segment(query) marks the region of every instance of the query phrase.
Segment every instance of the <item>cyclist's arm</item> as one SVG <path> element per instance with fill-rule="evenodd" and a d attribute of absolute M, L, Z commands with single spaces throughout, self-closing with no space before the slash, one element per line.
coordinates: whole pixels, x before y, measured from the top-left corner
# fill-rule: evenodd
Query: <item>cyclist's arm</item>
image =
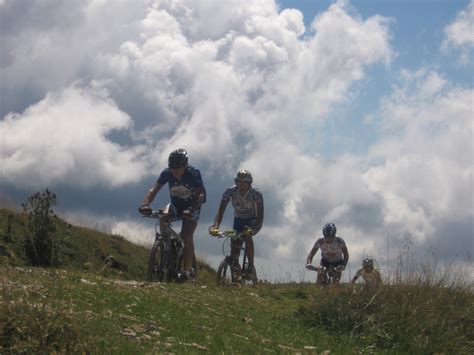
<path fill-rule="evenodd" d="M 315 246 L 313 246 L 313 247 L 310 251 L 307 257 L 307 264 L 311 264 L 312 260 L 314 256 L 317 252 L 319 248 Z"/>
<path fill-rule="evenodd" d="M 358 269 L 351 282 L 353 284 L 358 280 L 361 275 L 362 271 L 362 269 Z"/>
<path fill-rule="evenodd" d="M 143 202 L 143 206 L 147 206 L 152 203 L 155 198 L 157 194 L 161 189 L 163 185 L 158 182 L 156 182 L 154 186 L 150 189 L 144 198 Z"/>
<path fill-rule="evenodd" d="M 381 285 L 383 283 L 380 272 L 378 270 L 374 270 L 376 271 L 376 282 L 377 286 Z"/>
<path fill-rule="evenodd" d="M 215 217 L 214 224 L 212 225 L 216 228 L 219 228 L 221 222 L 224 215 L 224 213 L 229 202 L 229 200 L 221 200 L 217 213 Z"/>
<path fill-rule="evenodd" d="M 264 213 L 264 206 L 263 199 L 261 202 L 257 203 L 256 208 L 257 215 L 257 219 L 254 227 L 252 233 L 253 231 L 253 235 L 257 234 L 262 227 L 263 223 Z"/>
<path fill-rule="evenodd" d="M 196 195 L 192 202 L 191 203 L 191 208 L 194 210 L 196 210 L 200 208 L 204 201 L 204 188 L 202 187 L 197 187 L 196 190 Z"/>
<path fill-rule="evenodd" d="M 343 247 L 342 250 L 342 251 L 344 258 L 343 260 L 344 266 L 348 266 L 347 265 L 349 259 L 349 255 L 347 247 Z"/>

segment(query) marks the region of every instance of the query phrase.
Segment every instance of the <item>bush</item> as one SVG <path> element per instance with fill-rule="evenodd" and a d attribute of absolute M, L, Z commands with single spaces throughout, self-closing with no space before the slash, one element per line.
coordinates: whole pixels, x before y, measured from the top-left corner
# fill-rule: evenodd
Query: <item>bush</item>
<path fill-rule="evenodd" d="M 27 234 L 23 241 L 24 250 L 28 262 L 34 266 L 56 266 L 58 262 L 55 235 L 58 219 L 53 210 L 52 207 L 56 205 L 56 195 L 47 189 L 44 193 L 37 192 L 33 195 L 29 197 L 26 203 L 22 204 L 23 209 L 27 216 Z"/>

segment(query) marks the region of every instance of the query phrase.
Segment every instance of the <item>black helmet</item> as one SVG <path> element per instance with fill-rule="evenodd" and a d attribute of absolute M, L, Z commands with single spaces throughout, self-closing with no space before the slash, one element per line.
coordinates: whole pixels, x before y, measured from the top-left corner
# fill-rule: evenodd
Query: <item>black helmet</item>
<path fill-rule="evenodd" d="M 168 159 L 168 165 L 170 169 L 179 168 L 185 166 L 188 162 L 188 155 L 186 150 L 181 148 L 180 148 L 171 152 Z"/>
<path fill-rule="evenodd" d="M 373 259 L 369 258 L 367 258 L 363 260 L 362 264 L 364 268 L 373 268 L 374 264 Z"/>
<path fill-rule="evenodd" d="M 328 223 L 324 226 L 323 231 L 323 236 L 326 237 L 332 237 L 336 236 L 336 233 L 337 229 L 334 223 Z"/>
<path fill-rule="evenodd" d="M 234 178 L 234 181 L 244 181 L 249 183 L 250 185 L 253 181 L 253 178 L 251 174 L 248 170 L 239 170 L 236 174 Z"/>

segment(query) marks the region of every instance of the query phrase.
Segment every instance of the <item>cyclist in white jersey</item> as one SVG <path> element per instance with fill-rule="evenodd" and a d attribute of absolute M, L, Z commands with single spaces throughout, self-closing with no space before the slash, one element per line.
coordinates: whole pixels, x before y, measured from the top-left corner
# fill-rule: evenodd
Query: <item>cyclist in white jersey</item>
<path fill-rule="evenodd" d="M 339 283 L 341 273 L 345 268 L 349 259 L 349 255 L 347 247 L 344 240 L 341 238 L 336 236 L 337 228 L 333 223 L 327 223 L 323 229 L 323 235 L 324 237 L 317 240 L 307 256 L 307 265 L 310 265 L 314 256 L 320 248 L 321 252 L 321 260 L 320 265 L 326 268 L 333 267 L 339 272 Z M 321 274 L 318 272 L 318 283 L 321 284 Z"/>
<path fill-rule="evenodd" d="M 223 194 L 214 222 L 210 229 L 218 229 L 224 215 L 227 206 L 230 200 L 234 209 L 234 217 L 233 228 L 238 233 L 242 233 L 244 240 L 248 258 L 249 265 L 248 270 L 253 270 L 254 264 L 254 246 L 252 236 L 257 234 L 262 227 L 264 214 L 264 205 L 262 193 L 252 186 L 253 178 L 250 172 L 246 170 L 239 170 L 234 177 L 235 185 L 226 189 Z M 239 258 L 242 241 L 232 240 L 231 247 L 231 253 L 235 261 Z"/>
<path fill-rule="evenodd" d="M 353 284 L 361 277 L 364 282 L 364 289 L 373 289 L 377 288 L 382 284 L 382 280 L 380 272 L 374 268 L 374 261 L 370 258 L 365 258 L 362 263 L 362 268 L 358 269 L 356 273 L 351 282 Z"/>

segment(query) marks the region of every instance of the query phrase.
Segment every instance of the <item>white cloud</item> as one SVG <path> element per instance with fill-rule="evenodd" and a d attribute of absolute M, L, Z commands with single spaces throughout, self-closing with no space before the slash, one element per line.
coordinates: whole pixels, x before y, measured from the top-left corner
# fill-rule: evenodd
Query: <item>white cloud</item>
<path fill-rule="evenodd" d="M 420 243 L 433 234 L 433 228 L 436 220 L 446 218 L 451 220 L 473 218 L 474 214 L 472 198 L 472 181 L 474 173 L 472 112 L 474 91 L 440 84 L 445 83 L 436 72 L 421 71 L 412 75 L 404 75 L 408 80 L 384 101 L 380 114 L 384 135 L 380 142 L 371 148 L 371 158 L 383 162 L 368 169 L 363 177 L 373 193 L 380 195 L 384 202 L 384 218 L 387 225 L 394 224 L 413 234 Z"/>
<path fill-rule="evenodd" d="M 137 158 L 142 147 L 127 148 L 112 142 L 107 137 L 112 131 L 129 129 L 131 124 L 130 117 L 119 110 L 115 104 L 107 97 L 107 93 L 99 89 L 82 89 L 71 87 L 57 93 L 51 93 L 43 100 L 31 106 L 23 114 L 10 113 L 0 123 L 1 140 L 0 151 L 0 162 L 2 169 L 0 181 L 11 183 L 19 187 L 31 187 L 35 188 L 55 184 L 85 187 L 97 184 L 101 184 L 110 188 L 137 181 L 143 177 L 146 166 Z"/>
<path fill-rule="evenodd" d="M 90 186 L 111 179 L 112 186 L 137 181 L 145 171 L 150 175 L 164 165 L 169 148 L 179 146 L 188 147 L 194 163 L 210 166 L 204 178 L 210 183 L 216 180 L 222 185 L 222 169 L 229 178 L 240 166 L 251 169 L 256 178 L 256 183 L 274 203 L 270 210 L 278 216 L 289 216 L 297 211 L 299 221 L 279 222 L 271 214 L 266 218 L 281 231 L 272 235 L 282 253 L 295 256 L 296 250 L 316 234 L 307 230 L 307 224 L 322 224 L 322 216 L 335 214 L 339 206 L 358 200 L 370 201 L 356 172 L 345 174 L 357 165 L 358 159 L 342 158 L 336 162 L 321 162 L 319 157 L 304 150 L 311 142 L 301 140 L 302 134 L 319 129 L 333 105 L 346 100 L 351 85 L 364 77 L 365 68 L 377 62 L 389 62 L 391 54 L 387 19 L 377 16 L 365 19 L 348 12 L 343 2 L 336 3 L 315 19 L 312 25 L 313 33 L 306 33 L 301 12 L 294 10 L 279 11 L 274 1 L 235 1 L 229 2 L 207 2 L 171 1 L 151 2 L 146 11 L 139 6 L 128 15 L 124 3 L 106 6 L 115 16 L 104 16 L 105 6 L 93 1 L 81 10 L 82 20 L 64 32 L 54 31 L 57 38 L 42 55 L 59 53 L 58 58 L 67 62 L 64 69 L 74 77 L 81 74 L 84 82 L 91 77 L 109 90 L 111 99 L 130 114 L 126 117 L 109 100 L 105 107 L 112 112 L 110 116 L 91 109 L 90 99 L 80 101 L 94 119 L 89 129 L 92 134 L 79 139 L 73 134 L 65 134 L 63 149 L 42 149 L 51 155 L 60 154 L 60 159 L 38 159 L 32 148 L 19 148 L 28 140 L 15 138 L 8 145 L 23 152 L 18 159 L 20 166 L 8 171 L 3 178 L 21 184 L 26 184 L 25 172 L 43 171 L 45 161 L 56 161 L 39 182 L 52 181 Z M 37 116 L 38 107 L 54 107 L 50 94 L 45 101 L 33 106 L 20 117 L 19 122 L 32 122 L 47 127 L 46 135 L 55 128 L 77 127 L 76 131 L 85 127 L 65 117 L 73 106 L 70 95 L 61 95 L 61 109 L 48 109 L 47 115 Z M 131 143 L 140 140 L 156 153 L 149 158 L 156 169 L 144 169 L 134 150 L 119 146 L 106 136 L 111 129 L 128 129 L 131 118 L 134 124 Z M 60 75 L 60 82 L 49 83 L 48 70 L 44 71 L 41 63 L 33 61 L 31 67 L 43 88 L 60 87 L 68 83 L 69 75 Z M 95 147 L 94 156 L 82 161 L 79 169 L 72 158 L 82 157 L 82 147 Z M 69 55 L 77 56 L 73 62 L 61 57 L 65 41 L 75 39 Z M 303 241 L 287 243 L 288 229 L 298 233 Z M 22 41 L 20 48 L 31 48 L 38 38 L 33 35 L 30 41 Z M 5 70 L 11 74 L 24 65 L 20 60 Z M 116 169 L 104 166 L 103 161 L 117 161 Z M 8 129 L 18 131 L 11 119 L 5 119 Z M 341 193 L 339 183 L 345 184 L 347 190 Z M 12 75 L 25 83 L 24 77 Z"/>
<path fill-rule="evenodd" d="M 444 29 L 445 33 L 445 39 L 442 44 L 441 48 L 443 52 L 447 52 L 454 48 L 460 50 L 460 59 L 462 63 L 467 64 L 472 63 L 472 50 L 474 46 L 474 0 L 471 0 L 465 9 L 459 12 L 454 22 L 450 24 Z"/>

